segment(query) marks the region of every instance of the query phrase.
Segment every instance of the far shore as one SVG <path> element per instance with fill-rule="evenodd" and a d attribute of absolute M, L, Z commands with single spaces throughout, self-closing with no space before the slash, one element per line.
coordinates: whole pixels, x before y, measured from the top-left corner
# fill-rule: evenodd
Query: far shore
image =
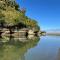
<path fill-rule="evenodd" d="M 46 35 L 56 36 L 60 36 L 60 32 L 56 33 L 56 32 L 52 33 L 46 33 Z"/>

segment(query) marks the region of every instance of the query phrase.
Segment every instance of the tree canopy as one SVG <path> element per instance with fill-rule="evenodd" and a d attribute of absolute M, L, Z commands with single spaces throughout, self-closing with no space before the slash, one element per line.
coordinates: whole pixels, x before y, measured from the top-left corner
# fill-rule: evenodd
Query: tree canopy
<path fill-rule="evenodd" d="M 25 9 L 21 9 L 23 10 L 19 9 L 19 5 L 14 1 L 16 0 L 0 0 L 0 25 L 1 23 L 7 26 L 14 26 L 19 24 L 20 23 L 21 23 L 27 27 L 28 28 L 37 28 L 39 30 L 40 29 L 36 20 L 34 20 L 25 15 L 26 11 Z"/>

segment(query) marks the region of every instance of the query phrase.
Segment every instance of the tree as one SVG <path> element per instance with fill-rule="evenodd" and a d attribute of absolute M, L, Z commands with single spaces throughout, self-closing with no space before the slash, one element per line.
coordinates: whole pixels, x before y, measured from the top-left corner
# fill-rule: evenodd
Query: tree
<path fill-rule="evenodd" d="M 4 24 L 6 28 L 8 27 L 11 32 L 12 27 L 15 26 L 18 28 L 19 26 L 19 29 L 22 25 L 22 29 L 24 27 L 30 28 L 34 28 L 32 27 L 37 28 L 39 28 L 37 23 L 36 20 L 34 20 L 25 15 L 26 11 L 26 9 L 19 9 L 19 5 L 14 1 L 16 0 L 0 0 L 0 12 L 1 10 L 0 17 L 0 23 Z"/>

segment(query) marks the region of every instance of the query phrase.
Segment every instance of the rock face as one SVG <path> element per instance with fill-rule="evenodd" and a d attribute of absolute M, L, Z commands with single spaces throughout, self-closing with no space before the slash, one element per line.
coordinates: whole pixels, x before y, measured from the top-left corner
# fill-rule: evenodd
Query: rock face
<path fill-rule="evenodd" d="M 27 34 L 28 32 L 27 28 L 22 29 L 18 30 L 12 31 L 12 33 L 11 35 L 9 30 L 10 29 L 3 28 L 3 30 L 2 28 L 0 32 L 2 32 L 2 35 L 0 36 L 10 36 L 10 35 L 14 36 L 16 38 L 23 37 L 21 36 L 26 36 L 26 32 Z"/>
<path fill-rule="evenodd" d="M 34 35 L 35 34 L 33 30 L 29 30 L 28 33 L 30 35 Z"/>

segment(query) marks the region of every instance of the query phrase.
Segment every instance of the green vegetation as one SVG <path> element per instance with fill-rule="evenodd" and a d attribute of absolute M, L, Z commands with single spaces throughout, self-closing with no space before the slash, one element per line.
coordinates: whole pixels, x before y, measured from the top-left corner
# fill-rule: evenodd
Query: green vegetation
<path fill-rule="evenodd" d="M 19 5 L 14 1 L 16 0 L 0 0 L 0 27 L 4 27 L 9 29 L 11 32 L 11 30 L 17 28 L 21 29 L 19 28 L 24 28 L 24 27 L 32 29 L 33 28 L 37 30 L 39 30 L 40 29 L 38 25 L 37 21 L 34 20 L 30 18 L 25 15 L 26 11 L 25 9 L 21 9 L 23 10 L 19 9 Z M 15 28 L 13 28 L 13 27 L 14 27 Z"/>

